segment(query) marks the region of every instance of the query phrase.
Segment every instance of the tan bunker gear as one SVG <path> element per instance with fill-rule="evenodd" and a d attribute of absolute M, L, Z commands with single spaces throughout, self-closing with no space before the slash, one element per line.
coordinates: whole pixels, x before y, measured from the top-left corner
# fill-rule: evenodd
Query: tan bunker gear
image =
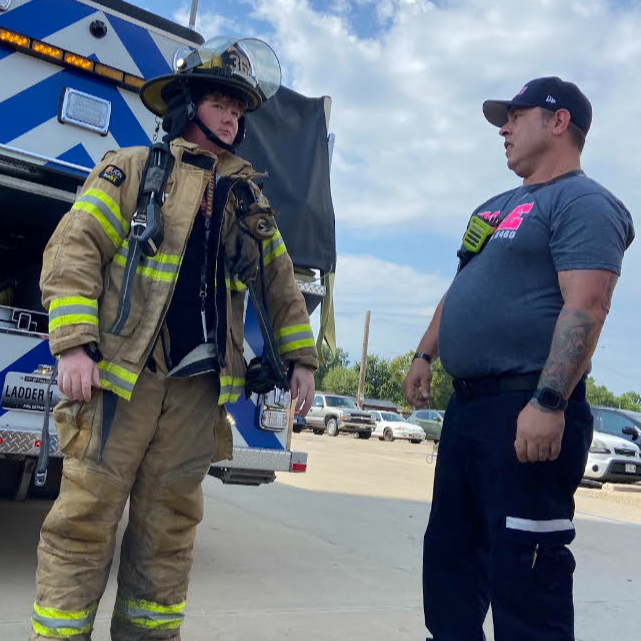
<path fill-rule="evenodd" d="M 180 379 L 168 377 L 166 350 L 168 338 L 164 323 L 192 226 L 213 173 L 249 180 L 255 174 L 248 163 L 226 152 L 217 157 L 178 137 L 170 144 L 175 163 L 168 179 L 163 209 L 165 236 L 157 254 L 138 264 L 131 293 L 129 314 L 119 334 L 110 332 L 117 314 L 129 244 L 128 236 L 147 148 L 132 148 L 109 153 L 91 174 L 71 211 L 63 218 L 45 250 L 41 286 L 50 317 L 50 343 L 53 354 L 93 341 L 99 345 L 102 359 L 98 364 L 102 390 L 94 390 L 90 403 L 62 400 L 53 413 L 65 457 L 61 493 L 43 524 L 38 552 L 37 592 L 32 621 L 33 638 L 89 641 L 98 603 L 104 591 L 114 551 L 117 526 L 129 497 L 129 521 L 123 541 L 111 632 L 113 641 L 179 641 L 196 527 L 202 518 L 202 481 L 212 461 L 231 457 L 233 442 L 223 403 L 236 401 L 244 389 L 245 364 L 243 354 L 245 283 L 227 272 L 225 280 L 226 346 L 225 367 L 221 372 Z M 282 358 L 315 369 L 317 358 L 305 303 L 293 276 L 292 264 L 276 226 L 271 236 L 260 241 L 270 319 Z M 236 199 L 231 192 L 222 218 L 220 245 L 230 247 L 237 232 Z M 269 212 L 269 205 L 254 184 L 249 182 L 261 211 Z"/>

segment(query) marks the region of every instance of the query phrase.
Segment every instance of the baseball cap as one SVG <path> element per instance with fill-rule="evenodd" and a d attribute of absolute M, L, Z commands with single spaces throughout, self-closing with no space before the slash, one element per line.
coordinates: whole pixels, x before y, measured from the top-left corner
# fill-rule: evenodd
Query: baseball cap
<path fill-rule="evenodd" d="M 483 104 L 483 112 L 487 120 L 492 124 L 501 128 L 507 121 L 508 108 L 513 107 L 540 107 L 552 111 L 565 109 L 570 113 L 571 121 L 586 135 L 591 125 L 592 115 L 592 108 L 589 101 L 576 85 L 570 82 L 564 81 L 557 77 L 543 77 L 532 80 L 526 84 L 522 88 L 512 100 L 486 100 Z"/>

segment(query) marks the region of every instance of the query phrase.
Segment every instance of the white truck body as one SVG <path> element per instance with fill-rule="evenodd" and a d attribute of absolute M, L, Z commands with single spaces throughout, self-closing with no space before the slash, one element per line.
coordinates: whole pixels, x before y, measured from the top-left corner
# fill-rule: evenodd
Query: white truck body
<path fill-rule="evenodd" d="M 0 7 L 0 150 L 0 285 L 5 277 L 5 300 L 0 289 L 0 491 L 19 499 L 38 494 L 31 477 L 39 451 L 48 374 L 54 362 L 47 341 L 47 315 L 40 305 L 37 284 L 44 245 L 62 215 L 71 207 L 80 185 L 105 152 L 116 147 L 151 144 L 159 123 L 142 105 L 137 90 L 144 80 L 173 70 L 174 59 L 203 42 L 200 34 L 119 0 L 5 0 Z M 228 408 L 233 424 L 233 460 L 217 463 L 210 472 L 228 483 L 256 484 L 273 481 L 276 471 L 306 471 L 306 453 L 289 450 L 293 416 L 289 395 L 275 391 L 265 398 L 242 399 Z M 246 324 L 245 356 L 247 361 L 263 351 L 263 341 L 250 304 Z M 49 494 L 56 494 L 61 456 L 52 420 L 49 428 L 53 466 L 48 483 Z M 310 310 L 320 301 L 325 291 L 315 283 L 301 283 L 301 288 L 315 298 Z M 53 405 L 60 394 L 54 384 L 50 392 Z"/>

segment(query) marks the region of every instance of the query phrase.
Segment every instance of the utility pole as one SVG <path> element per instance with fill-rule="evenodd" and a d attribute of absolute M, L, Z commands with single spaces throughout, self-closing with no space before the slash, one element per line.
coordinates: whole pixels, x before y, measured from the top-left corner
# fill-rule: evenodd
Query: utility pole
<path fill-rule="evenodd" d="M 361 410 L 363 407 L 363 402 L 364 386 L 366 371 L 368 347 L 368 341 L 370 318 L 370 311 L 367 309 L 365 316 L 365 322 L 363 342 L 361 359 L 358 391 L 357 398 L 357 405 Z"/>

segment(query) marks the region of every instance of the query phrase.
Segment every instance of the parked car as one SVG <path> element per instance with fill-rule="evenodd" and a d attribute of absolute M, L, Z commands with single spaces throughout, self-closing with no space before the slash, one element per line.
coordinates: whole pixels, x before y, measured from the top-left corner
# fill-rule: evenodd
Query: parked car
<path fill-rule="evenodd" d="M 405 439 L 409 440 L 413 443 L 421 443 L 425 438 L 425 433 L 421 427 L 409 422 L 401 415 L 393 412 L 381 411 L 373 411 L 371 412 L 376 422 L 376 427 L 373 433 L 374 436 L 378 436 L 379 440 L 392 441 L 396 439 Z"/>
<path fill-rule="evenodd" d="M 337 436 L 339 432 L 351 432 L 357 434 L 359 438 L 369 439 L 375 427 L 375 422 L 371 412 L 360 410 L 350 398 L 344 396 L 320 392 L 315 395 L 314 401 L 306 418 L 307 425 L 315 430 L 326 430 L 330 436 Z"/>
<path fill-rule="evenodd" d="M 632 483 L 641 480 L 641 451 L 639 447 L 623 438 L 602 432 L 595 431 L 589 452 L 584 475 L 585 478 L 601 481 Z"/>
<path fill-rule="evenodd" d="M 594 406 L 590 407 L 594 418 L 594 430 L 600 432 L 609 434 L 626 439 L 641 447 L 641 413 L 638 412 L 607 407 Z"/>
<path fill-rule="evenodd" d="M 440 439 L 443 420 L 443 415 L 439 410 L 427 409 L 415 410 L 407 419 L 409 422 L 418 425 L 424 430 L 426 438 L 438 443 Z"/>

